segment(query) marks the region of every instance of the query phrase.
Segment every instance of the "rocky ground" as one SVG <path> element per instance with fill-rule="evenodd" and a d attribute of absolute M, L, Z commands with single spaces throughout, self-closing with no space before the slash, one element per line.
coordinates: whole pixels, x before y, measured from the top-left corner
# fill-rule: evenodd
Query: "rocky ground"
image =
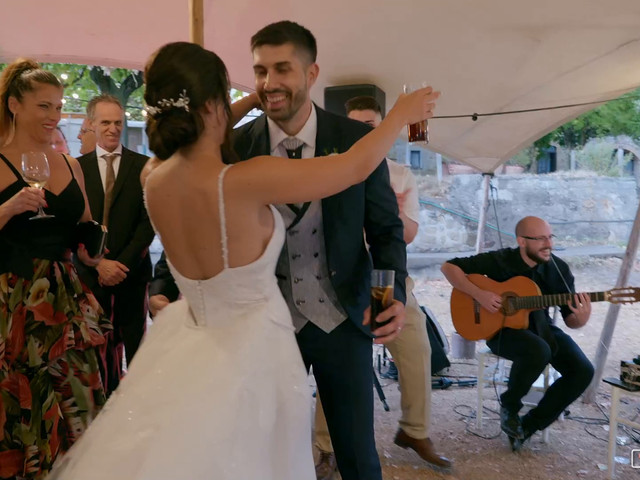
<path fill-rule="evenodd" d="M 555 423 L 549 430 L 549 442 L 544 444 L 539 433 L 518 453 L 511 453 L 506 436 L 500 433 L 495 390 L 484 388 L 484 423 L 482 431 L 475 430 L 477 388 L 453 386 L 445 390 L 434 390 L 432 396 L 432 425 L 430 435 L 442 453 L 454 460 L 455 466 L 450 474 L 437 473 L 428 468 L 414 452 L 403 450 L 393 444 L 400 408 L 400 400 L 397 384 L 389 380 L 381 380 L 391 411 L 386 413 L 376 398 L 376 428 L 377 444 L 386 480 L 443 479 L 485 480 L 518 479 L 528 480 L 551 479 L 566 480 L 580 478 L 599 480 L 607 478 L 608 413 L 610 408 L 610 386 L 601 383 L 595 404 L 586 404 L 579 400 L 572 405 L 567 419 Z M 629 360 L 640 354 L 640 303 L 621 307 L 606 366 L 604 376 L 619 376 L 619 360 Z M 454 331 L 449 314 L 450 287 L 436 268 L 411 272 L 416 280 L 415 293 L 420 303 L 429 306 L 448 337 Z M 621 263 L 619 259 L 588 260 L 579 258 L 571 261 L 578 291 L 608 290 L 615 285 Z M 579 330 L 566 330 L 593 361 L 609 303 L 593 304 L 592 316 L 588 325 Z M 617 447 L 617 456 L 628 463 L 632 449 L 640 449 L 640 432 L 619 429 L 618 436 L 625 445 Z M 476 377 L 477 361 L 451 359 L 453 365 L 447 373 L 449 379 Z M 616 479 L 639 479 L 640 472 L 627 464 L 616 463 Z M 626 399 L 621 408 L 627 418 L 637 417 L 640 411 L 640 397 Z M 636 264 L 628 284 L 640 286 L 640 268 Z"/>

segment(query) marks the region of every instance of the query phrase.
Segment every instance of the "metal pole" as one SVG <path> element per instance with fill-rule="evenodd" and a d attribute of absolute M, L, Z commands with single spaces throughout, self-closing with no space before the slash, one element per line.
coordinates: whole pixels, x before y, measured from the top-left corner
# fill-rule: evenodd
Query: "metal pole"
<path fill-rule="evenodd" d="M 620 308 L 620 304 L 611 304 L 609 307 L 596 352 L 594 378 L 583 396 L 583 402 L 588 403 L 594 403 L 596 392 L 601 381 L 606 360 L 617 319 Z M 636 257 L 640 235 L 640 205 L 637 210 L 636 215 L 623 261 L 615 287 L 621 287 L 626 286 L 629 279 L 631 269 L 634 263 Z"/>
<path fill-rule="evenodd" d="M 493 174 L 483 173 L 483 195 L 482 204 L 480 212 L 476 242 L 475 250 L 476 254 L 482 252 L 483 250 L 485 227 L 487 216 L 488 206 L 489 188 L 490 180 Z"/>

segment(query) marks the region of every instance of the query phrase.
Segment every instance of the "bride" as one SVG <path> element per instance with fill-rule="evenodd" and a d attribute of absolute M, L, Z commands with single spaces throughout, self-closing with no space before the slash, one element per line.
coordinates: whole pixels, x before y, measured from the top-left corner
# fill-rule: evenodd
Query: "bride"
<path fill-rule="evenodd" d="M 125 478 L 129 480 L 225 479 L 242 480 L 315 480 L 311 441 L 311 394 L 286 303 L 279 291 L 274 270 L 286 234 L 281 217 L 272 204 L 296 203 L 326 197 L 365 180 L 390 148 L 402 126 L 431 117 L 437 95 L 429 87 L 400 98 L 380 126 L 343 154 L 303 160 L 263 156 L 232 165 L 233 155 L 229 145 L 231 111 L 228 98 L 229 84 L 226 68 L 217 55 L 194 44 L 181 42 L 165 45 L 152 56 L 145 69 L 146 90 L 145 99 L 150 108 L 147 129 L 151 149 L 161 161 L 145 182 L 148 213 L 162 240 L 172 272 L 185 298 L 166 307 L 158 316 L 121 385 L 83 437 L 55 467 L 49 479 L 78 480 Z"/>

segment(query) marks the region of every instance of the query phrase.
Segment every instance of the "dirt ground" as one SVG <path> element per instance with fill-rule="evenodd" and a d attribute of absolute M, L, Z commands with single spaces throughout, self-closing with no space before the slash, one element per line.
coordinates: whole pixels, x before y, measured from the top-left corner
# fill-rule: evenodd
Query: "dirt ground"
<path fill-rule="evenodd" d="M 500 432 L 495 391 L 491 386 L 484 390 L 484 423 L 482 431 L 475 430 L 475 415 L 477 399 L 477 388 L 453 386 L 445 390 L 432 390 L 432 422 L 430 434 L 439 451 L 454 460 L 454 470 L 449 474 L 437 473 L 427 467 L 413 451 L 401 449 L 393 444 L 400 410 L 400 398 L 396 381 L 381 380 L 391 412 L 385 412 L 376 396 L 375 404 L 376 438 L 385 480 L 434 479 L 486 480 L 519 479 L 527 480 L 550 479 L 566 480 L 579 478 L 599 480 L 607 478 L 608 413 L 610 409 L 610 386 L 600 384 L 595 404 L 585 404 L 580 399 L 569 407 L 569 415 L 549 428 L 549 443 L 543 443 L 541 434 L 536 434 L 519 453 L 512 453 L 505 435 Z M 640 354 L 640 304 L 622 305 L 603 376 L 619 376 L 619 360 L 630 360 Z M 429 307 L 449 338 L 453 330 L 449 310 L 450 287 L 437 268 L 410 272 L 416 281 L 415 293 L 420 303 Z M 570 262 L 576 281 L 576 291 L 597 291 L 611 289 L 617 280 L 621 259 L 576 259 Z M 593 361 L 609 303 L 594 303 L 589 324 L 578 330 L 565 329 Z M 477 364 L 475 360 L 451 360 L 452 366 L 446 374 L 452 381 L 459 377 L 476 376 Z M 617 447 L 616 455 L 628 461 L 632 448 L 640 449 L 640 432 L 619 430 L 618 435 L 627 439 L 627 445 Z M 638 417 L 640 410 L 640 397 L 626 399 L 620 409 L 627 418 Z M 616 479 L 640 479 L 640 472 L 628 464 L 616 463 Z M 636 264 L 628 285 L 640 286 L 640 266 Z"/>

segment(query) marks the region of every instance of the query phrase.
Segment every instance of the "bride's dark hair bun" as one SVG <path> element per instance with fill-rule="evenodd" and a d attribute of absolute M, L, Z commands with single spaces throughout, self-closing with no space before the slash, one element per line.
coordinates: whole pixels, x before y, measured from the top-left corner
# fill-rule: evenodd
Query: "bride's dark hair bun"
<path fill-rule="evenodd" d="M 174 42 L 161 47 L 149 60 L 145 69 L 145 78 L 146 88 L 144 96 L 148 111 L 146 131 L 150 148 L 159 159 L 164 160 L 170 157 L 178 150 L 195 142 L 202 133 L 204 126 L 200 112 L 205 103 L 209 100 L 223 103 L 229 119 L 230 109 L 228 97 L 229 83 L 226 67 L 218 56 L 196 44 L 185 42 Z M 232 126 L 228 125 L 228 134 Z"/>
<path fill-rule="evenodd" d="M 175 153 L 179 149 L 195 142 L 203 128 L 201 118 L 197 113 L 174 109 L 154 115 L 148 115 L 147 120 L 146 132 L 149 139 L 149 147 L 159 159 L 165 160 Z"/>

